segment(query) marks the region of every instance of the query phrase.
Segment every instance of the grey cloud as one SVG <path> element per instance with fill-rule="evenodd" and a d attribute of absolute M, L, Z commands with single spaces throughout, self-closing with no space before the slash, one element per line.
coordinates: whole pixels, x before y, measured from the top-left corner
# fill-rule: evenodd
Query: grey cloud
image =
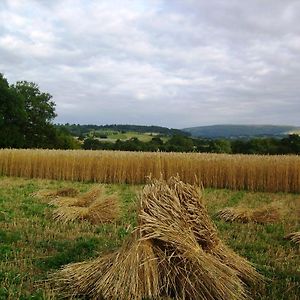
<path fill-rule="evenodd" d="M 35 81 L 45 90 L 52 94 L 56 103 L 59 122 L 92 123 L 125 123 L 154 124 L 178 128 L 204 124 L 225 123 L 248 123 L 299 124 L 297 113 L 300 109 L 299 93 L 300 67 L 300 29 L 298 25 L 300 14 L 300 1 L 263 0 L 245 1 L 232 0 L 142 1 L 89 1 L 79 0 L 47 1 L 31 0 L 27 1 L 7 0 L 0 7 L 0 72 L 4 73 L 10 82 L 23 79 Z"/>

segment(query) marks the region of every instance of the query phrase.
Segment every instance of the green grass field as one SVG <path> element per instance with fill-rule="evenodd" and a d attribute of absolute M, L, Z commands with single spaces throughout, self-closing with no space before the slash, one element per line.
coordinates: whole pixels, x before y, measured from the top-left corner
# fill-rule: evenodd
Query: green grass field
<path fill-rule="evenodd" d="M 111 141 L 115 141 L 119 139 L 123 141 L 128 140 L 132 138 L 136 138 L 143 142 L 147 142 L 151 141 L 153 137 L 157 136 L 157 134 L 153 133 L 142 133 L 131 131 L 124 132 L 114 131 L 110 131 L 108 130 L 104 131 L 98 130 L 97 133 L 100 134 L 107 135 L 107 140 Z M 169 138 L 166 136 L 161 137 L 161 138 L 164 142 L 168 140 Z M 102 140 L 105 141 L 105 139 Z"/>
<path fill-rule="evenodd" d="M 122 218 L 114 224 L 100 225 L 92 225 L 86 222 L 76 222 L 64 225 L 52 221 L 52 207 L 48 205 L 46 201 L 32 195 L 40 189 L 55 189 L 63 187 L 76 187 L 83 193 L 96 184 L 43 180 L 29 180 L 18 178 L 0 177 L 0 299 L 60 299 L 59 295 L 53 294 L 45 281 L 51 273 L 68 263 L 82 261 L 112 251 L 120 246 L 123 240 L 131 231 L 135 225 L 136 193 L 141 190 L 143 186 L 121 185 L 105 185 L 107 193 L 118 193 L 122 206 Z M 265 287 L 253 289 L 253 299 L 299 299 L 300 291 L 300 259 L 299 246 L 282 238 L 289 232 L 300 230 L 299 218 L 300 212 L 300 194 L 268 193 L 257 193 L 242 191 L 219 190 L 207 189 L 204 194 L 209 213 L 219 229 L 220 235 L 236 252 L 250 260 L 256 267 L 258 271 L 266 277 Z M 215 215 L 218 210 L 227 206 L 237 206 L 241 205 L 253 208 L 274 202 L 281 207 L 282 220 L 275 224 L 266 225 L 226 223 L 217 219 Z"/>

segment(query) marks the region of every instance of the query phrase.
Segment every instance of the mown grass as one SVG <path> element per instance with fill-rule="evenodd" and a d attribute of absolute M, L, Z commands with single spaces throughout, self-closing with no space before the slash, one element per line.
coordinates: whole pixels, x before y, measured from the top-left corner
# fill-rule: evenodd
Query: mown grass
<path fill-rule="evenodd" d="M 63 187 L 75 187 L 84 192 L 91 188 L 94 184 L 62 181 L 38 180 L 1 177 L 0 182 L 0 299 L 59 299 L 59 295 L 53 294 L 45 281 L 51 273 L 67 263 L 81 261 L 113 250 L 119 247 L 123 240 L 133 228 L 135 224 L 136 194 L 141 190 L 142 186 L 123 185 L 105 185 L 108 193 L 119 193 L 122 207 L 122 218 L 114 224 L 110 224 L 93 226 L 87 222 L 77 222 L 63 225 L 52 221 L 52 209 L 46 201 L 33 196 L 33 193 L 41 189 L 55 189 Z M 256 288 L 253 293 L 255 299 L 299 299 L 300 289 L 300 258 L 299 247 L 283 238 L 286 233 L 299 230 L 300 194 L 268 193 L 257 193 L 241 191 L 206 189 L 204 193 L 209 213 L 218 227 L 221 237 L 237 252 L 250 260 L 267 279 L 265 288 Z M 282 220 L 275 224 L 266 225 L 227 223 L 216 218 L 216 213 L 219 209 L 229 206 L 245 206 L 253 208 L 270 203 L 279 205 L 282 215 Z"/>

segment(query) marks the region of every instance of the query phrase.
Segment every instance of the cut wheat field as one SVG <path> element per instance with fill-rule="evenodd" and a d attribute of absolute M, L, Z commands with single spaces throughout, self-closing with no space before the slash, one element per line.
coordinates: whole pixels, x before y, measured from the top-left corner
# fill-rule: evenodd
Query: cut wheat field
<path fill-rule="evenodd" d="M 42 190 L 52 191 L 62 188 L 74 188 L 83 193 L 100 184 L 90 183 L 8 177 L 0 177 L 0 299 L 60 299 L 61 295 L 53 291 L 47 282 L 48 276 L 68 263 L 85 261 L 113 251 L 119 248 L 132 231 L 137 222 L 136 217 L 137 201 L 136 196 L 142 189 L 143 185 L 113 184 L 101 184 L 108 195 L 117 195 L 120 202 L 120 218 L 111 223 L 105 224 L 93 224 L 85 220 L 63 223 L 53 221 L 53 213 L 55 209 L 46 198 L 37 197 L 37 193 Z M 265 277 L 265 287 L 256 288 L 250 292 L 254 299 L 299 299 L 300 287 L 300 264 L 299 245 L 289 240 L 284 238 L 288 233 L 299 231 L 300 201 L 300 194 L 239 191 L 206 188 L 204 192 L 204 197 L 208 210 L 209 215 L 217 226 L 221 238 L 237 253 L 251 262 L 259 273 Z M 280 219 L 273 223 L 262 224 L 250 222 L 246 223 L 226 222 L 218 217 L 218 212 L 225 207 L 256 209 L 262 206 L 278 207 L 280 214 Z"/>

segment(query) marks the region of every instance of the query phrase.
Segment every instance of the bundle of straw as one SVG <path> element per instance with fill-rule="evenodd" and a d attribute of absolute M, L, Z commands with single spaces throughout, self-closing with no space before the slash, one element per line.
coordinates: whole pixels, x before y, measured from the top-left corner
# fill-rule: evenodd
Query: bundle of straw
<path fill-rule="evenodd" d="M 88 214 L 86 219 L 89 221 L 93 224 L 107 223 L 111 222 L 115 220 L 119 217 L 120 213 L 120 207 L 118 197 L 115 195 L 111 195 L 109 196 L 103 197 L 98 199 L 91 203 L 88 207 Z"/>
<path fill-rule="evenodd" d="M 66 296 L 82 296 L 87 295 L 93 299 L 143 299 L 146 297 L 150 299 L 157 299 L 160 292 L 158 279 L 159 277 L 159 268 L 158 261 L 153 250 L 153 246 L 151 241 L 140 241 L 140 231 L 137 229 L 132 233 L 119 250 L 114 253 L 103 256 L 90 261 L 66 265 L 60 272 L 55 274 L 55 279 L 59 281 L 60 285 L 60 290 Z"/>
<path fill-rule="evenodd" d="M 250 283 L 262 280 L 262 277 L 258 274 L 247 260 L 237 254 L 226 245 L 218 236 L 218 232 L 216 227 L 210 218 L 207 211 L 201 190 L 194 186 L 181 182 L 178 177 L 169 178 L 169 184 L 176 193 L 182 205 L 185 209 L 185 213 L 188 217 L 189 223 L 198 242 L 204 250 L 212 254 L 216 257 L 223 263 L 236 271 L 239 277 L 244 281 Z"/>
<path fill-rule="evenodd" d="M 103 187 L 101 186 L 96 186 L 89 191 L 80 195 L 79 196 L 74 198 L 68 197 L 58 197 L 50 201 L 49 204 L 52 205 L 60 207 L 70 206 L 85 207 L 89 205 L 103 194 Z"/>
<path fill-rule="evenodd" d="M 79 193 L 79 191 L 77 189 L 69 187 L 70 188 L 62 188 L 56 191 L 56 196 L 61 197 L 67 197 L 65 196 L 73 197 L 77 196 Z"/>
<path fill-rule="evenodd" d="M 219 218 L 229 222 L 235 222 L 233 221 L 244 223 L 250 223 L 248 222 L 258 223 L 262 224 L 273 223 L 279 220 L 280 219 L 280 215 L 279 210 L 277 207 L 265 206 L 267 207 L 262 207 L 257 209 L 239 208 L 225 208 L 219 211 L 217 214 Z"/>
<path fill-rule="evenodd" d="M 66 197 L 74 197 L 78 195 L 79 193 L 77 189 L 70 187 L 68 188 L 63 188 L 56 190 L 40 190 L 33 195 L 41 198 L 47 198 Z"/>
<path fill-rule="evenodd" d="M 85 207 L 77 206 L 62 206 L 55 209 L 53 213 L 55 220 L 60 222 L 65 223 L 71 222 L 77 220 L 86 220 L 93 224 L 97 224 L 106 223 L 112 222 L 117 219 L 120 213 L 120 210 L 118 198 L 115 195 L 99 198 L 95 200 L 89 205 Z"/>
<path fill-rule="evenodd" d="M 285 239 L 288 239 L 295 243 L 300 245 L 300 231 L 296 232 L 294 232 L 289 234 L 285 236 Z"/>
<path fill-rule="evenodd" d="M 89 191 L 81 195 L 78 199 L 75 205 L 73 206 L 85 207 L 89 205 L 94 201 L 100 197 L 103 193 L 104 192 L 104 188 L 101 186 L 96 186 Z"/>
<path fill-rule="evenodd" d="M 82 220 L 87 219 L 89 213 L 89 209 L 85 207 L 71 207 L 65 206 L 55 209 L 53 215 L 55 220 L 64 224 L 77 220 Z"/>
<path fill-rule="evenodd" d="M 138 221 L 138 226 L 124 243 L 122 247 L 114 253 L 86 262 L 68 265 L 56 274 L 59 289 L 68 296 L 79 296 L 86 295 L 93 299 L 124 299 L 128 300 L 157 299 L 167 298 L 174 299 L 206 299 L 210 300 L 245 299 L 250 298 L 246 289 L 247 284 L 259 282 L 262 278 L 246 260 L 236 254 L 225 245 L 218 236 L 216 228 L 210 219 L 204 205 L 201 193 L 195 186 L 188 185 L 173 177 L 167 182 L 160 180 L 154 180 L 145 186 L 139 200 Z"/>
<path fill-rule="evenodd" d="M 172 295 L 179 299 L 185 298 L 192 299 L 243 299 L 247 297 L 244 285 L 244 281 L 248 283 L 259 281 L 261 277 L 254 269 L 251 264 L 228 248 L 218 236 L 217 230 L 210 219 L 204 204 L 200 190 L 191 185 L 185 184 L 175 177 L 170 179 L 167 185 L 161 181 L 157 181 L 145 187 L 141 201 L 140 226 L 145 238 L 160 240 L 167 246 L 167 251 L 163 246 L 161 249 L 175 270 L 179 268 L 175 273 L 175 278 L 171 280 L 175 285 L 168 284 Z M 193 281 L 190 274 L 194 274 Z M 175 260 L 172 264 L 173 257 Z"/>
<path fill-rule="evenodd" d="M 58 197 L 56 198 L 51 200 L 48 204 L 53 206 L 60 207 L 67 207 L 76 206 L 78 199 L 77 197 Z"/>
<path fill-rule="evenodd" d="M 273 207 L 269 206 L 267 207 L 263 207 L 259 209 L 253 210 L 251 217 L 251 221 L 257 223 L 264 224 L 278 222 L 281 216 L 278 208 L 277 207 Z"/>
<path fill-rule="evenodd" d="M 232 222 L 237 221 L 243 223 L 247 223 L 251 221 L 251 216 L 250 218 L 251 213 L 250 213 L 249 209 L 237 208 L 232 208 L 228 207 L 218 211 L 218 213 L 217 214 L 219 218 L 224 220 L 228 222 Z"/>

